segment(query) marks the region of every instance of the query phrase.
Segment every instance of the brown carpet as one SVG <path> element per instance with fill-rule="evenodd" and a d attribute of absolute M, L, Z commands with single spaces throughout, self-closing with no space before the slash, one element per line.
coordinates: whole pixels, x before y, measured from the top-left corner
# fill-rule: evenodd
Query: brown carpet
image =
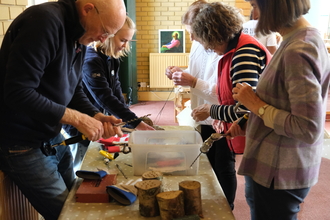
<path fill-rule="evenodd" d="M 322 162 L 320 171 L 319 180 L 317 184 L 311 188 L 311 190 L 301 207 L 301 210 L 298 216 L 298 220 L 326 220 L 330 219 L 330 207 L 329 203 L 330 197 L 330 160 L 322 157 Z M 150 118 L 153 120 L 156 125 L 179 125 L 175 123 L 174 112 L 174 105 L 173 101 L 164 102 L 162 101 L 154 101 L 152 102 L 140 102 L 131 106 L 130 109 L 134 112 L 139 116 L 142 116 L 147 114 L 151 114 Z M 249 220 L 250 218 L 249 208 L 245 200 L 244 191 L 244 177 L 237 174 L 238 184 L 235 202 L 235 208 L 233 212 L 235 216 L 236 220 Z M 241 161 L 242 155 L 236 155 L 236 167 L 238 167 Z"/>

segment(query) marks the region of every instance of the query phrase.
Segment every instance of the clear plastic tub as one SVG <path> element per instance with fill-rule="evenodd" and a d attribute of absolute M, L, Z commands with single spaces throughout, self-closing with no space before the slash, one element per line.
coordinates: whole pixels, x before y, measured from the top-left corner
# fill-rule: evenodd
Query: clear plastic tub
<path fill-rule="evenodd" d="M 190 131 L 172 130 L 170 131 L 135 131 L 131 133 L 129 140 L 129 145 L 132 151 L 134 175 L 141 175 L 145 172 L 151 170 L 163 172 L 164 174 L 177 175 L 197 175 L 199 166 L 199 159 L 190 167 L 192 163 L 199 154 L 203 142 L 200 134 L 196 131 Z"/>

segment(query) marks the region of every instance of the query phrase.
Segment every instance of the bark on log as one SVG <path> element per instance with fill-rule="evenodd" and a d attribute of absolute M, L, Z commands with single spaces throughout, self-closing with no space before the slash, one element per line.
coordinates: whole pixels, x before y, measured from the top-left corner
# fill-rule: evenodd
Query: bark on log
<path fill-rule="evenodd" d="M 161 192 L 161 181 L 157 180 L 145 180 L 135 184 L 135 186 L 138 190 L 138 193 L 137 193 L 139 201 L 139 211 L 142 216 L 147 217 L 151 217 L 158 216 L 159 214 L 159 210 L 158 203 L 156 197 L 157 194 Z"/>
<path fill-rule="evenodd" d="M 161 220 L 172 220 L 173 218 L 177 218 L 185 216 L 184 207 L 184 203 L 183 192 L 179 190 L 180 191 L 171 191 L 159 193 L 156 197 L 158 202 L 160 213 Z"/>
<path fill-rule="evenodd" d="M 154 179 L 162 181 L 163 177 L 163 174 L 161 172 L 157 171 L 148 171 L 142 174 L 142 180 L 154 180 Z"/>
<path fill-rule="evenodd" d="M 179 183 L 179 190 L 183 191 L 184 197 L 184 204 L 185 214 L 188 215 L 193 215 L 195 214 L 203 218 L 202 206 L 201 191 L 201 184 L 197 181 L 183 181 Z"/>

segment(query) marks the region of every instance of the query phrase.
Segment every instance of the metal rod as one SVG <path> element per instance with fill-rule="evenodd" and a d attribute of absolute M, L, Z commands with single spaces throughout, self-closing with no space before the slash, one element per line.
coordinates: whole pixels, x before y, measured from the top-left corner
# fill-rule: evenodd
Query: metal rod
<path fill-rule="evenodd" d="M 195 159 L 190 166 L 190 169 L 196 161 L 200 156 L 202 152 L 199 153 L 199 154 Z"/>
<path fill-rule="evenodd" d="M 118 164 L 115 164 L 118 169 L 122 174 L 125 178 L 126 179 L 128 178 L 126 176 Z"/>
<path fill-rule="evenodd" d="M 126 122 L 122 122 L 117 124 L 113 124 L 113 126 L 117 127 L 120 126 L 124 126 L 124 125 L 132 122 L 143 118 L 146 117 L 150 116 L 152 114 L 149 114 L 145 115 L 141 117 L 130 120 Z"/>

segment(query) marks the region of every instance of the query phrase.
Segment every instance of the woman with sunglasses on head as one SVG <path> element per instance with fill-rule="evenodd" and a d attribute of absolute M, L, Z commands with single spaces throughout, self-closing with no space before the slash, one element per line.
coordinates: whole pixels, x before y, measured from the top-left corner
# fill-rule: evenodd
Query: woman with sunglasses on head
<path fill-rule="evenodd" d="M 262 34 L 273 32 L 279 32 L 283 37 L 283 41 L 259 80 L 255 93 L 249 85 L 239 82 L 233 90 L 233 97 L 240 102 L 251 111 L 245 132 L 246 138 L 246 147 L 238 173 L 253 178 L 253 191 L 256 220 L 287 220 L 296 219 L 302 203 L 307 195 L 311 187 L 317 183 L 321 159 L 323 141 L 326 105 L 329 83 L 330 64 L 327 51 L 319 31 L 311 26 L 303 16 L 310 10 L 310 0 L 256 0 L 260 11 L 260 18 L 256 30 Z M 245 134 L 242 130 L 232 130 L 227 133 L 233 136 Z"/>
<path fill-rule="evenodd" d="M 122 28 L 113 36 L 108 37 L 104 42 L 100 41 L 92 43 L 87 49 L 83 66 L 83 85 L 84 91 L 93 105 L 98 108 L 100 112 L 104 112 L 105 114 L 112 115 L 123 120 L 125 122 L 135 120 L 127 124 L 129 128 L 140 130 L 156 130 L 141 120 L 131 111 L 126 103 L 122 93 L 121 84 L 119 80 L 119 76 L 120 58 L 126 56 L 130 51 L 130 46 L 129 42 L 132 38 L 136 30 L 134 22 L 127 15 L 125 22 Z M 75 166 L 79 165 L 89 144 L 88 140 L 79 142 L 75 162 Z M 70 136 L 77 136 L 80 133 L 73 127 L 65 124 L 63 127 Z"/>
<path fill-rule="evenodd" d="M 129 108 L 124 99 L 119 78 L 120 58 L 126 56 L 130 51 L 130 46 L 129 41 L 131 41 L 136 30 L 136 27 L 132 19 L 127 16 L 124 25 L 113 37 L 109 37 L 104 43 L 100 42 L 96 42 L 90 47 L 87 50 L 83 66 L 83 80 L 84 90 L 90 100 L 100 111 L 120 118 L 125 122 L 138 118 Z M 128 123 L 129 127 L 139 130 L 155 130 L 153 128 L 142 121 L 138 119 Z"/>

